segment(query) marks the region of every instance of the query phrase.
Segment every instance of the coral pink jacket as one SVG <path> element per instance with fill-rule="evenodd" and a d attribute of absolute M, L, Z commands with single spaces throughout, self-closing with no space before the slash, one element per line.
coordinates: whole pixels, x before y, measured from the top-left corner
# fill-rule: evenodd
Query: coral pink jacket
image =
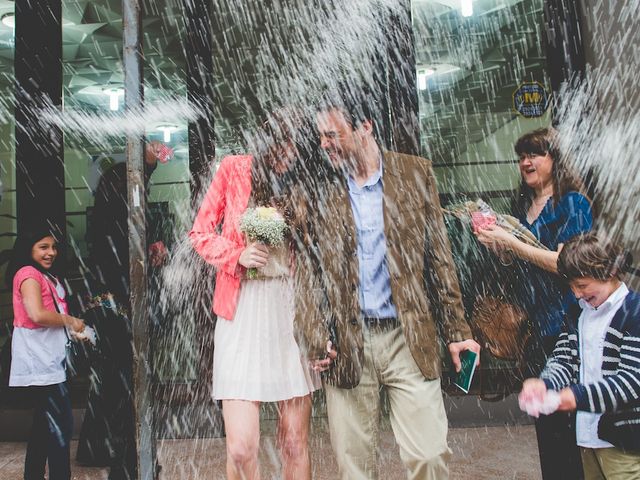
<path fill-rule="evenodd" d="M 238 262 L 240 256 L 246 245 L 239 227 L 240 218 L 247 208 L 251 191 L 251 173 L 252 155 L 236 155 L 224 157 L 204 198 L 189 235 L 194 248 L 204 260 L 217 268 L 216 284 L 213 299 L 213 310 L 215 314 L 229 320 L 233 319 L 236 308 L 241 279 L 245 270 Z"/>

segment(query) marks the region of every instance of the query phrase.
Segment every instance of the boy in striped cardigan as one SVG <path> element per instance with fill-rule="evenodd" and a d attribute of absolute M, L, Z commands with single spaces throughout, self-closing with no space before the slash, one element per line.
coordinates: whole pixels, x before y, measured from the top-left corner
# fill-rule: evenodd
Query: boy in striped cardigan
<path fill-rule="evenodd" d="M 640 295 L 628 289 L 621 279 L 623 273 L 630 263 L 630 256 L 614 243 L 600 239 L 593 232 L 575 237 L 565 245 L 558 258 L 558 271 L 568 282 L 580 304 L 567 314 L 564 329 L 539 379 L 533 378 L 525 381 L 520 396 L 521 403 L 536 402 L 544 403 L 548 389 L 559 393 L 558 411 L 576 411 L 576 432 L 586 479 L 640 479 Z"/>

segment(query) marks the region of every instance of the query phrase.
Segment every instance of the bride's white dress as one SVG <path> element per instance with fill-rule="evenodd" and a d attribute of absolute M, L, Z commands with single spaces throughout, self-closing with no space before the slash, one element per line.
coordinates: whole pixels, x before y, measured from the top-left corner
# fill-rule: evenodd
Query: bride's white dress
<path fill-rule="evenodd" d="M 293 281 L 290 275 L 289 253 L 285 247 L 271 248 L 269 260 L 266 266 L 259 270 L 258 279 L 244 279 L 241 284 L 236 312 L 233 319 L 218 318 L 215 331 L 212 396 L 217 400 L 227 400 L 231 399 L 270 402 L 304 396 L 317 389 L 320 384 L 318 375 L 309 370 L 307 362 L 303 359 L 293 333 L 294 308 Z"/>

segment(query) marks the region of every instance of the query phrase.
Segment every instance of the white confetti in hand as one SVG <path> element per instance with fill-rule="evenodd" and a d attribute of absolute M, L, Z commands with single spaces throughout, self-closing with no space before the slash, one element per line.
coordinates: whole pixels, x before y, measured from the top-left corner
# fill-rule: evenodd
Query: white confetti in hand
<path fill-rule="evenodd" d="M 531 398 L 524 400 L 520 397 L 519 402 L 520 409 L 529 415 L 538 418 L 540 414 L 545 415 L 549 415 L 555 412 L 558 408 L 560 404 L 560 396 L 558 392 L 550 390 L 545 393 L 542 401 L 536 398 Z"/>
<path fill-rule="evenodd" d="M 95 330 L 91 326 L 86 326 L 82 332 L 71 332 L 72 337 L 77 340 L 90 342 L 94 347 L 97 339 Z"/>

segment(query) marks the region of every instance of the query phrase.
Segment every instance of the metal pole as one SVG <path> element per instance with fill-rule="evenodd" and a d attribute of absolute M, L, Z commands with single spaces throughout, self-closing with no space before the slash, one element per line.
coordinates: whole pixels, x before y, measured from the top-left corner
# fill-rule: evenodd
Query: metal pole
<path fill-rule="evenodd" d="M 127 139 L 127 170 L 130 276 L 130 298 L 133 344 L 133 392 L 137 463 L 137 478 L 144 480 L 153 480 L 155 476 L 155 436 L 151 398 L 150 331 L 147 303 L 146 240 L 145 212 L 146 202 L 144 175 L 144 138 L 142 134 L 138 135 L 132 134 Z M 141 0 L 123 0 L 123 58 L 125 86 L 125 108 L 127 112 L 131 111 L 141 113 L 143 105 L 143 66 L 141 12 Z"/>

